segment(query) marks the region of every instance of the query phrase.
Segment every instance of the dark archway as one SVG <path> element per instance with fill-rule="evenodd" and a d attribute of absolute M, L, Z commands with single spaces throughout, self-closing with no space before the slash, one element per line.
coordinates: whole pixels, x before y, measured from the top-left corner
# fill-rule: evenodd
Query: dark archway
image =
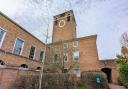
<path fill-rule="evenodd" d="M 24 68 L 28 68 L 28 65 L 24 64 L 23 64 L 19 67 Z"/>
<path fill-rule="evenodd" d="M 107 76 L 108 83 L 111 83 L 112 81 L 111 77 L 111 73 L 112 69 L 108 68 L 102 68 L 101 71 L 104 72 Z"/>
<path fill-rule="evenodd" d="M 38 70 L 39 70 L 43 69 L 40 67 L 35 68 Z"/>
<path fill-rule="evenodd" d="M 5 65 L 5 64 L 1 59 L 0 61 L 0 65 Z"/>

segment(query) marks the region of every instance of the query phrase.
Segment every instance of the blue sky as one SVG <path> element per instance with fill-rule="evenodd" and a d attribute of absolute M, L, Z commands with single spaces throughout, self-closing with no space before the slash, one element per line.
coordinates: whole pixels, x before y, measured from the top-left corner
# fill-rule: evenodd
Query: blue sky
<path fill-rule="evenodd" d="M 50 24 L 49 31 L 49 37 L 50 35 L 51 37 L 52 33 L 53 16 L 63 12 L 69 10 L 73 9 L 75 15 L 77 26 L 77 37 L 81 37 L 86 36 L 97 34 L 98 36 L 97 43 L 99 58 L 102 59 L 110 59 L 115 58 L 116 54 L 119 54 L 121 49 L 120 38 L 122 33 L 127 32 L 128 32 L 128 0 L 0 0 L 0 10 L 23 27 L 28 31 L 37 37 L 44 42 L 45 38 L 46 37 L 42 35 L 46 33 L 47 25 L 48 24 Z M 51 39 L 50 37 L 49 41 L 49 43 Z"/>

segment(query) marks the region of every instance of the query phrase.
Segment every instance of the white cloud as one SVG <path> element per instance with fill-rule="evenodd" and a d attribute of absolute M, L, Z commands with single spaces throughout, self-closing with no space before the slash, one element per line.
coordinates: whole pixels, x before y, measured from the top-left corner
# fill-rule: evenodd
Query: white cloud
<path fill-rule="evenodd" d="M 49 32 L 51 36 L 52 32 L 52 26 L 53 16 L 55 15 L 63 12 L 70 9 L 73 9 L 74 11 L 77 23 L 77 29 L 78 37 L 96 34 L 98 34 L 98 39 L 97 44 L 98 42 L 98 48 L 100 59 L 113 58 L 115 57 L 117 53 L 120 53 L 120 38 L 121 34 L 125 31 L 128 31 L 128 24 L 127 26 L 128 20 L 128 0 L 1 0 L 0 5 L 0 11 L 4 12 L 6 14 L 33 34 L 41 40 L 45 42 L 45 38 L 42 34 L 46 32 L 47 26 L 48 25 L 44 22 L 47 22 L 49 18 L 50 27 L 50 31 Z"/>
<path fill-rule="evenodd" d="M 19 3 L 21 3 L 25 0 L 0 0 L 0 11 L 4 12 L 5 13 L 10 16 L 12 16 L 18 12 L 19 8 L 23 7 L 21 6 L 23 5 Z"/>

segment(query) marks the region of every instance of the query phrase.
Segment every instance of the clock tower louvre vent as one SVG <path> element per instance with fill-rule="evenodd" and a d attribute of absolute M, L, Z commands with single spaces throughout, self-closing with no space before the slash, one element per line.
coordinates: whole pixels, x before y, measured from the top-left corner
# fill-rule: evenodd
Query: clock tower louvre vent
<path fill-rule="evenodd" d="M 68 16 L 67 19 L 68 23 L 70 20 L 70 16 Z"/>
<path fill-rule="evenodd" d="M 59 17 L 64 17 L 65 15 L 65 13 L 63 13 L 59 15 L 61 16 Z"/>

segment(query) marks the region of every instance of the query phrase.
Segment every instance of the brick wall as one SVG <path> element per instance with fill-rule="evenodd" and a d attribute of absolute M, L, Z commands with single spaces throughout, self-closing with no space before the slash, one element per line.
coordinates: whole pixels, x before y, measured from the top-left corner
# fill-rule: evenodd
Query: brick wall
<path fill-rule="evenodd" d="M 78 62 L 71 70 L 71 71 L 68 72 L 74 73 L 74 69 L 77 68 L 79 68 L 81 72 L 86 71 L 97 70 L 101 71 L 102 68 L 108 68 L 112 69 L 112 73 L 111 74 L 113 83 L 117 83 L 118 72 L 114 63 L 114 61 L 111 61 L 107 60 L 103 61 L 99 60 L 97 48 L 96 42 L 97 36 L 95 35 L 92 36 L 90 36 L 79 38 L 77 38 L 72 40 L 68 40 L 57 42 L 55 42 L 51 44 L 49 44 L 49 47 L 53 49 L 52 50 L 55 52 L 52 52 L 52 55 L 49 55 L 50 56 L 54 56 L 53 54 L 56 54 L 57 52 L 54 50 L 58 50 L 58 53 L 59 53 L 63 54 L 66 50 L 67 51 L 69 52 L 69 56 L 68 57 L 69 61 L 67 62 L 65 62 L 65 68 L 67 68 L 67 69 L 71 67 L 74 62 L 73 53 L 75 51 L 79 51 L 80 56 Z M 74 41 L 78 41 L 78 47 L 75 47 L 74 49 L 73 44 Z M 67 45 L 68 48 L 64 49 L 66 48 L 63 48 L 63 44 L 66 43 L 67 43 L 68 47 Z M 52 57 L 53 59 L 55 58 L 53 57 Z"/>
<path fill-rule="evenodd" d="M 40 74 L 39 71 L 36 71 L 32 70 L 34 71 L 30 70 L 25 70 L 21 69 L 23 70 L 19 69 L 7 68 L 1 68 L 0 66 L 0 88 L 3 89 L 13 89 L 14 84 L 18 83 L 15 81 L 21 77 L 19 76 L 28 75 L 36 75 Z"/>
<path fill-rule="evenodd" d="M 2 50 L 5 52 L 0 51 L 0 60 L 5 61 L 5 63 L 7 63 L 9 65 L 17 65 L 15 66 L 19 65 L 18 66 L 23 63 L 25 64 L 29 64 L 28 66 L 34 67 L 41 66 L 40 59 L 40 53 L 43 49 L 44 51 L 44 48 L 45 44 L 43 43 L 31 34 L 28 32 L 23 28 L 10 19 L 4 15 L 0 13 L 0 28 L 2 28 L 6 33 L 5 38 L 3 42 L 2 47 L 1 46 L 0 50 Z M 24 41 L 24 45 L 22 54 L 19 56 L 14 55 L 12 54 L 14 46 L 16 39 L 16 38 L 20 38 Z M 30 49 L 32 45 L 36 47 L 35 55 L 34 59 L 30 60 L 29 57 L 29 55 Z"/>
<path fill-rule="evenodd" d="M 36 69 L 38 67 L 42 67 L 42 64 L 38 61 L 34 60 L 30 60 L 29 58 L 22 56 L 17 55 L 7 52 L 6 52 L 2 50 L 0 50 L 0 60 L 4 61 L 5 65 L 14 66 L 19 66 L 20 68 L 21 64 L 25 64 L 28 65 L 29 69 L 30 68 Z"/>

